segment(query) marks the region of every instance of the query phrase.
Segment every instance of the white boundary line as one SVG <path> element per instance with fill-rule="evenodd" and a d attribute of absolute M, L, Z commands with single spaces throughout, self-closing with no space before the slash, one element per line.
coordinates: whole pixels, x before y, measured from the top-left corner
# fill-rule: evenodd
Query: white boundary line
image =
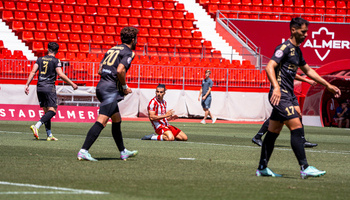
<path fill-rule="evenodd" d="M 185 141 L 187 142 L 180 142 L 178 143 L 191 144 L 207 145 L 218 146 L 236 147 L 239 148 L 249 148 L 260 149 L 260 147 L 254 146 L 239 145 L 221 144 L 213 143 L 195 142 L 191 142 Z M 349 155 L 350 153 L 350 151 L 337 151 L 321 150 L 317 150 L 305 149 L 306 152 L 321 153 L 336 154 L 340 154 Z M 23 132 L 16 132 L 4 131 L 0 131 L 0 133 L 5 133 L 24 134 L 31 134 L 33 133 Z M 293 151 L 289 148 L 275 148 L 276 150 L 291 151 Z M 74 135 L 61 134 L 59 135 L 66 136 L 72 136 L 77 137 L 77 136 L 81 137 L 85 137 L 86 136 Z M 129 138 L 122 138 L 125 139 L 135 140 L 139 140 L 141 139 Z M 109 137 L 103 136 L 105 137 L 98 137 L 101 138 L 111 138 L 113 137 Z"/>
<path fill-rule="evenodd" d="M 35 192 L 37 191 L 29 192 L 0 192 L 0 194 L 111 194 L 108 192 L 97 191 L 89 190 L 84 190 L 68 188 L 58 187 L 49 186 L 45 186 L 30 184 L 15 183 L 0 181 L 0 185 L 7 185 L 14 186 L 27 187 L 45 189 L 57 190 L 59 191 L 45 192 Z"/>

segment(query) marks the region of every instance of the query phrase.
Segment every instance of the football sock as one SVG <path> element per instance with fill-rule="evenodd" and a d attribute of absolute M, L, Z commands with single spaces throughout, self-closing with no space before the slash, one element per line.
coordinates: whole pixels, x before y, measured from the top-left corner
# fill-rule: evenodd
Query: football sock
<path fill-rule="evenodd" d="M 261 170 L 266 168 L 269 160 L 272 154 L 274 147 L 275 142 L 279 134 L 268 131 L 263 141 L 262 146 L 261 155 L 259 164 L 258 169 Z"/>
<path fill-rule="evenodd" d="M 163 141 L 163 135 L 153 135 L 151 138 L 151 140 L 156 140 Z"/>
<path fill-rule="evenodd" d="M 49 120 L 45 123 L 46 133 L 47 131 L 47 136 L 50 137 L 52 136 L 51 129 L 51 119 Z"/>
<path fill-rule="evenodd" d="M 255 137 L 257 138 L 261 138 L 268 130 L 269 122 L 269 117 L 263 124 L 262 126 Z"/>
<path fill-rule="evenodd" d="M 46 112 L 42 117 L 40 120 L 43 124 L 44 124 L 50 120 L 52 120 L 50 119 L 56 115 L 56 112 L 49 110 L 51 111 Z"/>
<path fill-rule="evenodd" d="M 38 121 L 35 125 L 35 126 L 38 130 L 42 125 L 43 123 L 40 121 Z"/>
<path fill-rule="evenodd" d="M 113 121 L 112 126 L 112 135 L 117 146 L 119 151 L 121 152 L 122 151 L 125 149 L 122 136 L 121 127 L 121 122 L 114 123 Z"/>
<path fill-rule="evenodd" d="M 301 168 L 306 168 L 308 167 L 308 163 L 306 157 L 304 146 L 304 140 L 302 136 L 304 135 L 304 129 L 302 128 L 297 128 L 299 129 L 292 130 L 291 133 L 291 145 L 294 153 L 297 158 L 298 161 Z"/>
<path fill-rule="evenodd" d="M 89 149 L 96 140 L 103 129 L 104 127 L 101 123 L 96 121 L 94 125 L 92 126 L 87 134 L 84 144 L 83 143 L 82 149 L 89 150 Z"/>

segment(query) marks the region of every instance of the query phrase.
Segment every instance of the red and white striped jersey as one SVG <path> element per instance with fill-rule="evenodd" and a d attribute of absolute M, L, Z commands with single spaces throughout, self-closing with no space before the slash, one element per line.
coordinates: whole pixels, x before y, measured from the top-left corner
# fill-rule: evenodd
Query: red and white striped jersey
<path fill-rule="evenodd" d="M 147 106 L 148 111 L 154 111 L 156 115 L 161 116 L 166 114 L 166 110 L 167 104 L 165 100 L 164 99 L 161 103 L 155 96 L 149 103 L 148 108 Z M 168 126 L 169 126 L 168 120 L 165 118 L 155 121 L 151 121 L 152 124 L 155 130 L 161 125 Z"/>

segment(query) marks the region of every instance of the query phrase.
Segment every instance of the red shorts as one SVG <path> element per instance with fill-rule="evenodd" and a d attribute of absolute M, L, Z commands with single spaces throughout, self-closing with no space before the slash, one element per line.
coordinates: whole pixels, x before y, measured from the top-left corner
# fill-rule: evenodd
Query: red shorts
<path fill-rule="evenodd" d="M 156 131 L 156 134 L 161 135 L 165 133 L 163 132 L 170 131 L 171 131 L 174 137 L 176 137 L 181 131 L 181 130 L 174 126 L 171 125 L 167 126 L 161 125 L 156 129 L 155 133 Z"/>

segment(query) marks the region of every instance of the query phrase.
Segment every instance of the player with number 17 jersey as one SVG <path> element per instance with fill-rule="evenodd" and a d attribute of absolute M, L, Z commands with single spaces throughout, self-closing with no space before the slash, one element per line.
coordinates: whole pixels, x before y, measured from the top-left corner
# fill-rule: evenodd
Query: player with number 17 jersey
<path fill-rule="evenodd" d="M 119 101 L 123 100 L 125 95 L 123 91 L 122 86 L 118 78 L 117 73 L 117 69 L 119 64 L 123 64 L 127 72 L 131 65 L 131 63 L 134 57 L 134 54 L 130 48 L 124 44 L 122 44 L 114 47 L 107 51 L 101 63 L 102 65 L 101 78 L 96 88 L 96 93 L 97 97 L 102 104 L 101 105 L 112 103 L 114 101 Z"/>

